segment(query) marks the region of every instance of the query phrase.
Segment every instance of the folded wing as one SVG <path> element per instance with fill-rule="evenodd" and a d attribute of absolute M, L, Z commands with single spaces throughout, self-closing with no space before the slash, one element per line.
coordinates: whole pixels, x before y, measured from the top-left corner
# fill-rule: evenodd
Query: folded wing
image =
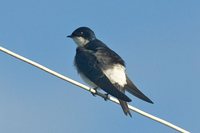
<path fill-rule="evenodd" d="M 77 48 L 75 59 L 75 64 L 79 72 L 83 73 L 86 77 L 99 87 L 109 94 L 119 99 L 124 101 L 129 102 L 132 100 L 128 97 L 122 92 L 115 87 L 106 76 L 102 71 L 100 68 L 100 64 L 96 58 L 93 52 L 94 51 L 87 50 L 83 48 L 79 47 L 80 48 Z"/>

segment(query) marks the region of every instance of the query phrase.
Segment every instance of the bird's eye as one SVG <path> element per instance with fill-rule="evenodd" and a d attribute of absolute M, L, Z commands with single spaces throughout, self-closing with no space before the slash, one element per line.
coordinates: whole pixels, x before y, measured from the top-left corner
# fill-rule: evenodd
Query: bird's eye
<path fill-rule="evenodd" d="M 83 32 L 80 32 L 81 35 L 83 35 Z"/>

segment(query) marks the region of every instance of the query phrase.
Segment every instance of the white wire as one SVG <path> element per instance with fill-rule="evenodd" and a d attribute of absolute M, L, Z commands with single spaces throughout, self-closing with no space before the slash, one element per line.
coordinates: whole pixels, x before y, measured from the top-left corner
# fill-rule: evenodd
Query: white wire
<path fill-rule="evenodd" d="M 95 93 L 96 91 L 93 89 L 76 81 L 69 78 L 56 72 L 33 61 L 17 54 L 7 49 L 0 46 L 0 51 L 1 51 L 18 59 L 19 59 L 36 67 L 53 75 L 59 78 L 75 85 L 88 91 Z M 137 108 L 130 105 L 128 105 L 129 109 L 142 115 L 153 120 L 165 125 L 180 132 L 185 133 L 190 133 L 190 132 L 171 123 L 167 121 L 152 115 Z M 111 96 L 109 96 L 108 99 L 113 102 L 119 104 L 119 101 L 115 98 Z M 102 97 L 105 95 L 99 92 L 98 91 L 98 95 Z"/>

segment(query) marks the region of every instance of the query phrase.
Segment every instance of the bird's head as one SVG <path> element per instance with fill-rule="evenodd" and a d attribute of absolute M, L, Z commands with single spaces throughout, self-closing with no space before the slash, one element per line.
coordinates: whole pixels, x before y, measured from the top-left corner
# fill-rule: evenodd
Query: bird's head
<path fill-rule="evenodd" d="M 79 28 L 72 32 L 74 33 L 70 34 L 72 35 L 66 36 L 72 38 L 78 46 L 84 47 L 87 43 L 95 39 L 96 39 L 95 34 L 90 28 L 86 27 L 81 27 Z"/>

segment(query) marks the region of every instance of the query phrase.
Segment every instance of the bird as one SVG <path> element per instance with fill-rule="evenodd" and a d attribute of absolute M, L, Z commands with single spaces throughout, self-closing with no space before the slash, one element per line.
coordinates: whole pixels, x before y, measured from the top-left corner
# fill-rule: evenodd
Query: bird
<path fill-rule="evenodd" d="M 80 27 L 73 31 L 72 34 L 67 36 L 68 37 L 72 39 L 77 45 L 76 52 L 74 60 L 74 64 L 80 76 L 86 83 L 92 87 L 97 91 L 97 89 L 101 89 L 107 93 L 107 95 L 111 95 L 118 99 L 123 111 L 126 116 L 128 115 L 132 118 L 127 102 L 131 102 L 132 101 L 125 93 L 126 91 L 135 96 L 149 103 L 153 103 L 153 102 L 137 88 L 129 78 L 126 69 L 125 61 L 114 51 L 110 48 L 103 42 L 97 38 L 94 32 L 88 27 L 83 26 L 85 27 Z"/>

